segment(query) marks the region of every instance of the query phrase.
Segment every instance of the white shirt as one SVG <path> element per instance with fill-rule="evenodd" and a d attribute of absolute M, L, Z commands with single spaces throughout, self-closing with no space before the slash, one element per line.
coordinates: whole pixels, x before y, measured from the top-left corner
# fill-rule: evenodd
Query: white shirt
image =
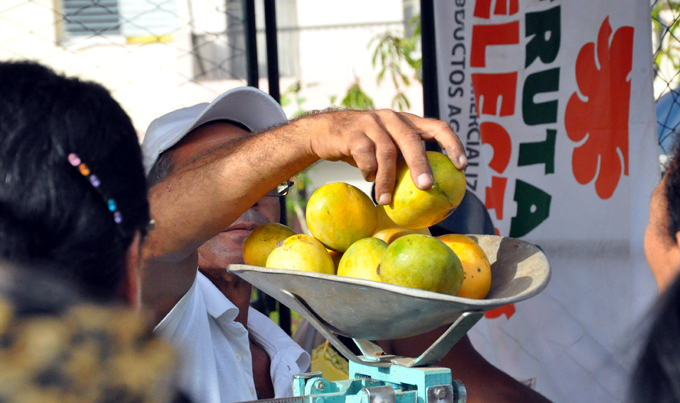
<path fill-rule="evenodd" d="M 255 309 L 249 308 L 247 331 L 240 323 L 234 321 L 240 310 L 209 280 L 199 271 L 191 288 L 156 327 L 153 331 L 170 342 L 182 357 L 179 385 L 195 403 L 224 403 L 257 400 L 252 371 L 252 361 L 249 342 L 249 330 L 254 341 L 263 347 L 271 361 L 271 375 L 276 397 L 292 397 L 292 379 L 295 374 L 306 372 L 310 364 L 310 356 L 279 327 Z"/>

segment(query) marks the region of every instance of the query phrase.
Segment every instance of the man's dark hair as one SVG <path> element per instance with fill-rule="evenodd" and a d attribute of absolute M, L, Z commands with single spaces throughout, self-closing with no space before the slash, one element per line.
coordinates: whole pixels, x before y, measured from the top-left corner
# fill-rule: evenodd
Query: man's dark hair
<path fill-rule="evenodd" d="M 676 152 L 665 174 L 664 185 L 664 194 L 663 196 L 667 202 L 666 211 L 669 217 L 667 233 L 672 243 L 676 243 L 676 233 L 680 231 L 680 152 Z"/>
<path fill-rule="evenodd" d="M 0 67 L 0 258 L 20 263 L 43 265 L 62 268 L 55 275 L 77 284 L 88 297 L 103 301 L 116 299 L 124 280 L 126 253 L 138 229 L 143 232 L 150 218 L 140 146 L 130 118 L 102 85 L 62 76 L 34 62 L 1 62 Z M 97 189 L 68 160 L 69 153 L 76 153 L 101 183 Z M 117 225 L 107 205 L 107 199 L 114 199 L 123 221 Z"/>
<path fill-rule="evenodd" d="M 173 170 L 172 155 L 172 149 L 170 149 L 161 153 L 158 157 L 147 176 L 147 185 L 149 189 L 153 188 L 153 187 L 167 178 Z"/>
<path fill-rule="evenodd" d="M 680 349 L 677 342 L 680 337 L 680 276 L 676 275 L 674 280 L 663 293 L 657 301 L 653 308 L 646 316 L 642 328 L 646 330 L 647 334 L 638 357 L 637 363 L 632 374 L 630 388 L 627 401 L 632 402 L 644 401 L 655 402 L 680 402 Z M 664 191 L 661 197 L 665 198 L 668 217 L 667 228 L 658 228 L 668 236 L 669 243 L 676 244 L 676 233 L 680 231 L 680 155 L 679 148 L 674 147 L 675 153 L 670 164 L 665 173 L 662 185 Z M 679 268 L 668 268 L 675 271 Z"/>

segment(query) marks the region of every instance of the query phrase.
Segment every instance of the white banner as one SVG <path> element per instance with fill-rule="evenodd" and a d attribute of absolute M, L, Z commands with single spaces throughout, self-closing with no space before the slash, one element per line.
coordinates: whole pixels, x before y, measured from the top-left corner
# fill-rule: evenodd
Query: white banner
<path fill-rule="evenodd" d="M 449 122 L 466 146 L 469 166 L 466 172 L 469 188 L 487 205 L 498 234 L 525 239 L 543 249 L 552 265 L 552 280 L 544 292 L 528 301 L 494 310 L 469 333 L 476 348 L 495 365 L 557 402 L 589 401 L 594 402 L 621 401 L 624 396 L 628 366 L 621 358 L 619 342 L 658 292 L 643 255 L 643 237 L 651 192 L 660 178 L 652 85 L 651 20 L 649 2 L 636 0 L 599 2 L 587 0 L 435 0 L 440 118 Z"/>

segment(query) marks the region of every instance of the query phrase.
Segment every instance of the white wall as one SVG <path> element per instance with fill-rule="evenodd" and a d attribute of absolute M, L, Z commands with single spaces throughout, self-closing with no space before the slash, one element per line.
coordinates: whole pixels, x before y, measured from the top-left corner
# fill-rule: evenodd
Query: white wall
<path fill-rule="evenodd" d="M 91 39 L 66 46 L 59 44 L 60 0 L 0 0 L 0 60 L 19 59 L 36 60 L 68 75 L 98 82 L 108 88 L 131 117 L 140 137 L 154 118 L 175 109 L 211 100 L 224 91 L 246 84 L 241 80 L 192 81 L 191 32 L 215 32 L 225 29 L 224 0 L 192 0 L 190 9 L 186 0 L 178 0 L 176 4 L 177 30 L 161 42 L 147 43 L 131 43 L 123 36 Z M 301 80 L 305 86 L 301 95 L 306 98 L 302 108 L 309 110 L 327 108 L 332 95 L 342 97 L 357 77 L 365 91 L 373 97 L 377 108 L 389 108 L 395 92 L 387 80 L 380 87 L 376 83 L 377 70 L 371 63 L 372 51 L 367 47 L 370 39 L 388 29 L 399 32 L 403 30 L 402 0 L 387 0 L 376 2 L 361 0 L 331 1 L 297 0 L 300 47 L 301 77 L 282 77 L 281 84 L 282 93 L 294 81 Z M 346 180 L 369 192 L 371 185 L 365 183 L 356 169 L 342 164 L 323 164 L 315 166 L 310 174 L 315 187 L 330 181 Z M 412 103 L 411 113 L 422 114 L 422 89 L 416 80 L 406 92 Z M 347 25 L 368 23 L 395 23 L 374 27 L 351 27 Z M 292 105 L 285 109 L 291 117 L 298 109 Z M 263 79 L 259 88 L 268 90 L 268 82 Z"/>

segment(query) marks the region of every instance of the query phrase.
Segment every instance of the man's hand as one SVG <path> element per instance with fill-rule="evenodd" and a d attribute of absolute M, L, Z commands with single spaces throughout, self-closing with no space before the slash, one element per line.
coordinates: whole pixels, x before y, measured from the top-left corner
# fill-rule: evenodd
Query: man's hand
<path fill-rule="evenodd" d="M 531 403 L 550 403 L 548 399 L 529 387 L 521 383 L 492 365 L 476 351 L 466 335 L 439 361 L 433 365 L 451 369 L 452 378 L 461 380 L 466 387 L 468 395 L 467 403 L 512 403 L 516 402 Z M 379 343 L 386 353 L 409 357 L 417 357 L 433 344 L 447 329 L 448 325 L 420 335 L 396 340 L 379 341 Z"/>
<path fill-rule="evenodd" d="M 397 160 L 402 156 L 410 168 L 413 180 L 421 190 L 433 186 L 433 176 L 427 158 L 423 140 L 436 140 L 457 168 L 462 169 L 468 165 L 462 144 L 446 122 L 385 110 L 373 111 L 334 111 L 311 114 L 285 125 L 252 135 L 226 122 L 216 122 L 200 126 L 171 151 L 173 170 L 166 179 L 149 190 L 151 212 L 158 225 L 143 244 L 142 287 L 142 304 L 153 311 L 157 320 L 162 319 L 195 281 L 199 247 L 226 229 L 270 190 L 320 159 L 346 162 L 359 168 L 366 180 L 375 181 L 377 199 L 380 204 L 389 204 L 394 190 Z"/>
<path fill-rule="evenodd" d="M 467 165 L 467 160 L 462 143 L 446 122 L 433 119 L 422 118 L 412 114 L 396 112 L 384 109 L 375 111 L 337 111 L 308 115 L 292 124 L 308 135 L 310 152 L 322 159 L 332 161 L 344 161 L 359 168 L 366 181 L 376 181 L 376 199 L 381 204 L 390 204 L 395 182 L 396 166 L 400 153 L 409 167 L 414 183 L 422 190 L 429 189 L 433 184 L 433 177 L 422 140 L 436 140 L 457 168 L 463 170 Z"/>

